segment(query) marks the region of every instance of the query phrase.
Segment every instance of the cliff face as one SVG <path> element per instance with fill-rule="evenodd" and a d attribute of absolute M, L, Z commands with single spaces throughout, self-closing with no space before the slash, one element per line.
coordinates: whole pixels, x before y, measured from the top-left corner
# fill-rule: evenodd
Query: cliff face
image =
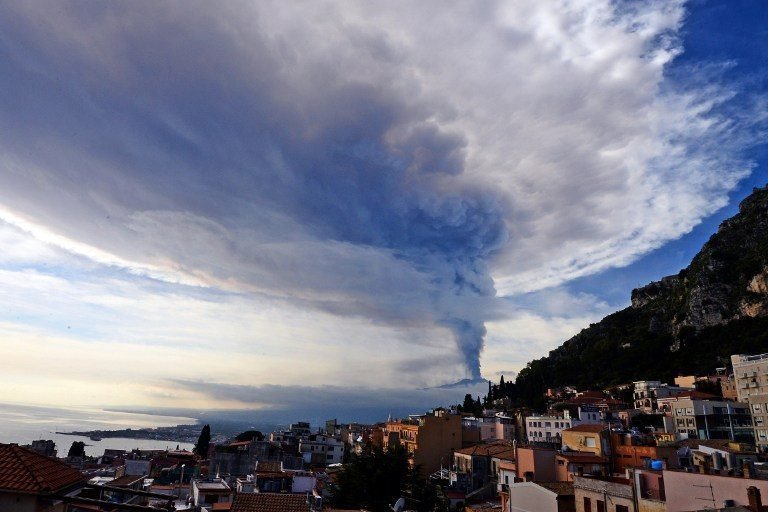
<path fill-rule="evenodd" d="M 670 378 L 679 372 L 706 372 L 728 363 L 730 354 L 768 350 L 768 187 L 756 190 L 741 203 L 739 213 L 723 223 L 686 268 L 680 272 L 632 291 L 631 306 L 589 326 L 544 358 L 530 362 L 519 374 L 516 383 L 522 400 L 536 398 L 545 387 L 562 385 L 603 386 L 646 378 Z"/>
<path fill-rule="evenodd" d="M 689 328 L 699 332 L 703 328 L 724 324 L 743 317 L 760 317 L 768 315 L 768 188 L 754 190 L 752 195 L 741 203 L 739 214 L 724 222 L 696 256 L 688 267 L 675 276 L 671 276 L 632 291 L 632 307 L 650 314 L 648 330 L 655 333 L 670 333 L 675 339 L 671 349 L 679 349 L 681 340 Z"/>

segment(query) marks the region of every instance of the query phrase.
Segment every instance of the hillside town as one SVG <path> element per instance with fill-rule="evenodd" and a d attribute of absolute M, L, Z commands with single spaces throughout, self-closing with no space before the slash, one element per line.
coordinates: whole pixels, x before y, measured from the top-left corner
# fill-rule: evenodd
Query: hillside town
<path fill-rule="evenodd" d="M 768 496 L 768 354 L 750 355 L 736 354 L 728 367 L 714 369 L 711 375 L 678 376 L 672 383 L 646 379 L 605 390 L 547 389 L 545 411 L 516 406 L 503 394 L 504 384 L 489 384 L 489 394 L 482 400 L 467 396 L 462 404 L 374 424 L 344 423 L 332 419 L 317 427 L 300 421 L 268 434 L 250 430 L 223 442 L 204 426 L 194 451 L 174 450 L 135 451 L 107 450 L 97 459 L 71 449 L 66 457 L 58 457 L 54 442 L 40 439 L 27 446 L 0 444 L 0 509 L 4 512 L 186 511 L 205 512 L 314 512 L 346 510 L 552 512 L 621 512 L 764 511 L 763 499 Z M 391 484 L 393 470 L 384 466 L 387 455 L 400 453 L 408 470 Z M 391 495 L 377 492 L 390 487 Z"/>

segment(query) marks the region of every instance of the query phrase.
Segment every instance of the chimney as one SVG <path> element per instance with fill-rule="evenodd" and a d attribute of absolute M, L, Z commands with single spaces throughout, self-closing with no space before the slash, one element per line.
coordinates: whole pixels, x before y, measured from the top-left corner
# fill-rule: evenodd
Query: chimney
<path fill-rule="evenodd" d="M 762 512 L 762 508 L 761 495 L 760 490 L 754 486 L 750 486 L 747 490 L 748 497 L 749 507 L 753 512 Z"/>
<path fill-rule="evenodd" d="M 743 464 L 743 476 L 745 479 L 749 479 L 753 478 L 753 470 L 751 465 L 748 461 Z"/>

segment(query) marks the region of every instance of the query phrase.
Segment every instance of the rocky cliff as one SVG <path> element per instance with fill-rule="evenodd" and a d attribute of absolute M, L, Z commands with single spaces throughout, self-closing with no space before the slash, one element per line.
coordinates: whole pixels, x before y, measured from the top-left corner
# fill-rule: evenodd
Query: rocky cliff
<path fill-rule="evenodd" d="M 724 222 L 687 267 L 680 272 L 632 291 L 631 306 L 589 326 L 546 357 L 532 362 L 519 374 L 516 382 L 519 394 L 536 397 L 545 387 L 559 385 L 602 386 L 646 378 L 670 378 L 680 372 L 709 372 L 717 365 L 726 365 L 730 353 L 768 351 L 768 187 L 756 190 L 740 204 L 739 214 Z"/>
<path fill-rule="evenodd" d="M 675 276 L 669 276 L 632 292 L 632 307 L 650 313 L 649 331 L 657 333 L 668 332 L 674 336 L 673 350 L 680 348 L 680 344 L 689 330 L 699 331 L 704 328 L 724 324 L 743 317 L 762 317 L 768 315 L 768 188 L 755 189 L 751 195 L 741 203 L 739 214 L 722 223 L 718 230 L 703 247 L 688 267 Z"/>

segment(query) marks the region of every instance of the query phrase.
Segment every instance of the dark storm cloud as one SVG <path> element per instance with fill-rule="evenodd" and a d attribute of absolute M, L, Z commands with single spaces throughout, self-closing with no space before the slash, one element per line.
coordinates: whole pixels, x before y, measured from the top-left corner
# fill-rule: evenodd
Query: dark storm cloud
<path fill-rule="evenodd" d="M 389 341 L 406 331 L 411 344 L 427 345 L 451 331 L 469 377 L 478 378 L 487 320 L 497 315 L 496 288 L 505 295 L 537 291 L 632 260 L 682 234 L 727 202 L 727 195 L 751 169 L 740 152 L 752 143 L 750 111 L 740 120 L 714 108 L 735 97 L 710 74 L 697 85 L 665 84 L 665 69 L 682 50 L 675 36 L 684 20 L 683 2 L 639 2 L 629 11 L 608 0 L 566 5 L 523 0 L 476 4 L 288 2 L 6 2 L 0 10 L 0 220 L 67 251 L 134 274 L 259 297 L 278 308 L 287 304 L 334 313 L 346 327 L 357 317 L 390 327 Z M 338 346 L 374 341 L 341 338 Z"/>
<path fill-rule="evenodd" d="M 174 380 L 168 384 L 174 388 L 201 394 L 218 402 L 238 402 L 252 408 L 252 416 L 264 421 L 288 422 L 306 418 L 316 425 L 332 416 L 342 421 L 361 421 L 374 422 L 386 420 L 389 415 L 393 417 L 406 417 L 410 414 L 419 414 L 439 406 L 447 407 L 459 402 L 466 393 L 478 395 L 487 391 L 487 381 L 483 380 L 452 388 L 436 388 L 411 390 L 375 389 L 368 387 L 335 385 L 313 386 L 287 386 L 275 385 L 247 386 L 185 380 Z"/>
<path fill-rule="evenodd" d="M 485 261 L 506 239 L 501 199 L 486 189 L 458 185 L 449 178 L 463 172 L 465 139 L 459 134 L 446 132 L 429 119 L 435 113 L 408 101 L 389 85 L 363 81 L 334 68 L 334 55 L 320 55 L 310 63 L 286 49 L 283 41 L 269 40 L 251 27 L 208 4 L 118 4 L 110 8 L 97 2 L 4 6 L 2 14 L 3 95 L 0 101 L 0 128 L 9 135 L 1 144 L 12 157 L 6 162 L 4 203 L 29 213 L 58 232 L 129 259 L 172 258 L 181 269 L 268 288 L 341 315 L 362 314 L 387 322 L 429 322 L 451 329 L 471 377 L 478 377 L 487 305 L 477 300 L 495 295 Z M 356 44 L 371 44 L 370 55 L 392 60 L 384 41 L 357 37 Z M 264 244 L 288 240 L 293 250 L 318 252 L 281 259 L 281 249 Z M 395 273 L 415 275 L 402 283 Z M 381 276 L 370 276 L 382 264 Z M 24 160 L 14 169 L 13 159 Z"/>

